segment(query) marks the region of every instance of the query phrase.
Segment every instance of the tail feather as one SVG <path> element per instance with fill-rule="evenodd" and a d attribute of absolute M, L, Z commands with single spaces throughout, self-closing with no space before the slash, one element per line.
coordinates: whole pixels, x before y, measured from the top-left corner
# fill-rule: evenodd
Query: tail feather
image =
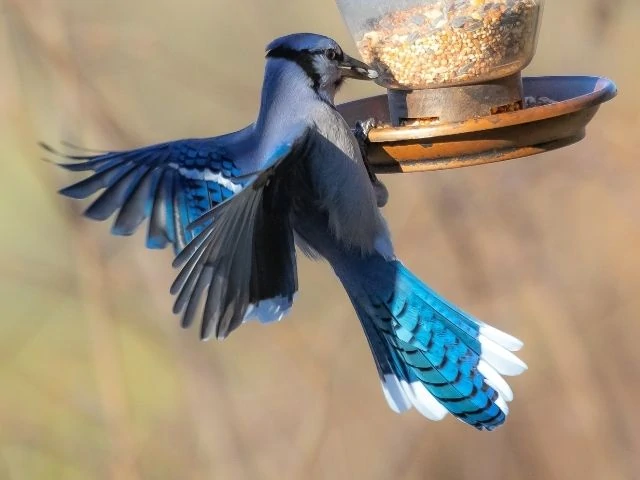
<path fill-rule="evenodd" d="M 513 392 L 501 375 L 516 375 L 526 370 L 526 365 L 511 352 L 522 348 L 522 342 L 507 334 L 476 320 L 449 303 L 425 285 L 399 262 L 373 257 L 349 267 L 341 277 L 355 307 L 372 350 L 388 403 L 394 411 L 401 412 L 415 406 L 427 418 L 440 420 L 449 412 L 459 419 L 479 429 L 492 430 L 504 422 L 509 412 L 507 403 L 513 399 Z"/>
<path fill-rule="evenodd" d="M 403 361 L 395 350 L 389 349 L 388 344 L 381 330 L 377 328 L 373 322 L 363 321 L 362 323 L 365 335 L 371 348 L 381 381 L 384 395 L 391 409 L 397 413 L 402 413 L 415 406 L 418 411 L 429 419 L 437 421 L 442 419 L 447 414 L 447 410 L 429 393 L 421 382 L 406 367 Z M 368 318 L 365 310 L 352 298 L 357 313 L 360 319 Z"/>

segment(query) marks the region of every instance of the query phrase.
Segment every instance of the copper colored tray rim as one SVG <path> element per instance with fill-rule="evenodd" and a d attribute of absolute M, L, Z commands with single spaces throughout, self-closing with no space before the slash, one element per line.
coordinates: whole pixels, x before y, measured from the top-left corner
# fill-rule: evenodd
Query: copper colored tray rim
<path fill-rule="evenodd" d="M 596 81 L 596 89 L 589 93 L 558 101 L 552 104 L 532 107 L 517 111 L 492 115 L 487 117 L 474 118 L 466 121 L 446 124 L 415 127 L 385 127 L 372 130 L 369 136 L 369 141 L 376 143 L 403 140 L 417 139 L 482 131 L 492 128 L 500 128 L 543 120 L 579 111 L 605 102 L 615 97 L 617 91 L 615 85 L 611 80 L 601 77 L 581 77 Z M 579 77 L 563 76 L 529 77 L 524 79 L 526 97 L 527 93 L 527 82 L 550 81 L 561 82 L 565 80 L 575 80 Z"/>
<path fill-rule="evenodd" d="M 526 108 L 520 111 L 497 114 L 454 123 L 406 127 L 385 126 L 373 129 L 369 134 L 369 159 L 373 169 L 380 173 L 423 171 L 462 167 L 495 162 L 528 156 L 563 147 L 581 140 L 585 135 L 585 127 L 592 119 L 601 104 L 615 97 L 618 88 L 608 78 L 588 76 L 557 76 L 553 77 L 524 77 L 523 82 L 525 96 L 546 96 L 557 101 L 551 104 Z M 372 116 L 383 123 L 389 120 L 385 94 L 339 105 L 338 109 L 349 123 Z"/>

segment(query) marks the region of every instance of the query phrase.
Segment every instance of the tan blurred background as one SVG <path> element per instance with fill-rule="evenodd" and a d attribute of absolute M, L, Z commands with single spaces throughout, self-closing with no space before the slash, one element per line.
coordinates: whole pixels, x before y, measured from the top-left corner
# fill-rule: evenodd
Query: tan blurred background
<path fill-rule="evenodd" d="M 0 479 L 522 479 L 640 479 L 640 253 L 640 106 L 638 25 L 640 5 L 636 0 L 571 0 L 547 2 L 537 55 L 528 74 L 601 74 L 615 79 L 622 93 L 601 109 L 581 144 L 541 156 L 455 171 L 385 177 L 392 196 L 387 213 L 400 257 L 435 288 L 473 314 L 524 339 L 529 372 L 511 380 L 516 396 L 507 425 L 493 433 L 480 433 L 450 418 L 433 424 L 414 412 L 399 416 L 388 410 L 363 333 L 344 293 L 326 265 L 300 260 L 301 291 L 291 316 L 277 326 L 246 325 L 224 342 L 199 343 L 196 330 L 181 330 L 170 312 L 171 252 L 145 251 L 141 235 L 126 239 L 109 236 L 109 226 L 80 218 L 81 206 L 56 195 L 56 190 L 72 180 L 71 175 L 41 161 L 36 141 L 67 141 L 100 149 L 126 148 L 174 138 L 220 134 L 251 122 L 257 109 L 265 43 L 291 31 L 316 31 L 335 37 L 351 53 L 356 51 L 332 1 L 160 0 L 1 0 L 0 5 L 0 385 Z M 346 89 L 342 101 L 380 91 L 377 86 L 358 84 Z"/>

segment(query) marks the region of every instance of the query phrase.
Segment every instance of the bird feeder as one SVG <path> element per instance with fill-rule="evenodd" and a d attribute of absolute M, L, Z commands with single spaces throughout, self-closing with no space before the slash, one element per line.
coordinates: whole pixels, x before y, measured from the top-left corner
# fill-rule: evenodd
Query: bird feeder
<path fill-rule="evenodd" d="M 615 96 L 617 87 L 610 80 L 598 77 L 522 77 L 521 73 L 534 56 L 545 0 L 337 0 L 338 6 L 364 61 L 380 72 L 377 83 L 387 89 L 387 95 L 371 97 L 340 105 L 339 110 L 350 124 L 373 117 L 378 125 L 368 133 L 370 165 L 378 172 L 419 171 L 451 168 L 499 161 L 526 156 L 566 146 L 583 139 L 587 125 L 601 104 Z"/>

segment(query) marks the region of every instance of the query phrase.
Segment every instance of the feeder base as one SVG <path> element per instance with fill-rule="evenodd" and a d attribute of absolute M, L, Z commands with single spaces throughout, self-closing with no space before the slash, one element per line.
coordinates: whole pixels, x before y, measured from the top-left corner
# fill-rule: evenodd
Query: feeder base
<path fill-rule="evenodd" d="M 476 117 L 482 117 L 498 113 L 523 109 L 523 91 L 522 78 L 520 72 L 513 75 L 480 84 L 417 90 L 405 90 L 389 89 L 387 93 L 391 123 L 395 126 L 402 126 L 433 122 L 457 122 Z"/>
<path fill-rule="evenodd" d="M 584 138 L 586 125 L 590 122 L 601 104 L 615 97 L 617 90 L 613 81 L 600 77 L 566 76 L 562 77 L 523 77 L 523 91 L 525 100 L 534 100 L 534 106 L 525 107 L 521 110 L 487 115 L 456 122 L 437 122 L 426 125 L 408 126 L 390 126 L 391 118 L 386 94 L 340 105 L 337 108 L 351 126 L 357 121 L 373 117 L 384 125 L 369 131 L 368 160 L 375 173 L 413 172 L 455 168 L 501 161 L 537 154 L 570 145 Z"/>

